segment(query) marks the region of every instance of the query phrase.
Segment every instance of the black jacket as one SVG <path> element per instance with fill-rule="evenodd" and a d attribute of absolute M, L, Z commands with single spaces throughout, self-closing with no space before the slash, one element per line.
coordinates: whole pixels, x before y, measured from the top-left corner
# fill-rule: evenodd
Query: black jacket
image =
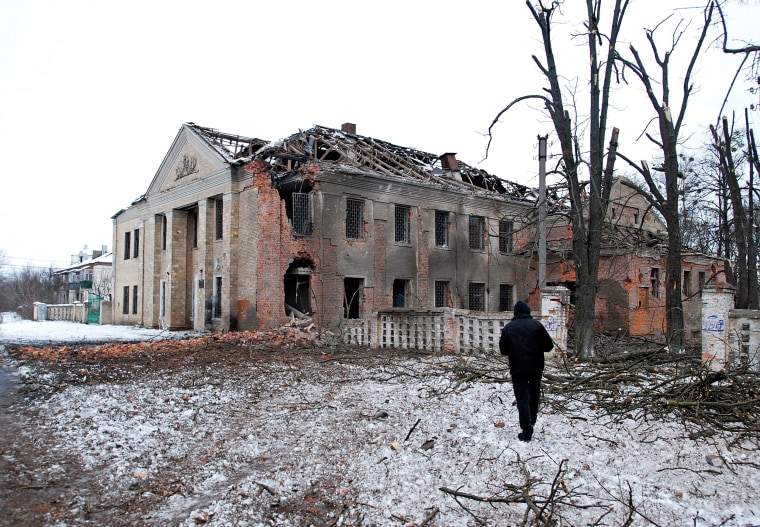
<path fill-rule="evenodd" d="M 544 353 L 550 352 L 554 347 L 552 339 L 543 325 L 538 321 L 533 319 L 530 314 L 530 310 L 526 303 L 521 301 L 515 307 L 515 315 L 512 321 L 505 325 L 502 331 L 499 343 L 500 353 L 508 357 L 511 376 L 530 376 L 541 375 L 544 368 Z"/>

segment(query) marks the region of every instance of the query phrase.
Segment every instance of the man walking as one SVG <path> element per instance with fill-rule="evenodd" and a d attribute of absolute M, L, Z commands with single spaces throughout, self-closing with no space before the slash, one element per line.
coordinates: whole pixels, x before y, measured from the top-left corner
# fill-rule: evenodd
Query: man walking
<path fill-rule="evenodd" d="M 527 442 L 531 440 L 535 423 L 537 419 L 542 375 L 544 367 L 544 354 L 551 351 L 554 346 L 553 341 L 542 323 L 532 318 L 530 308 L 526 302 L 518 301 L 514 307 L 514 317 L 502 330 L 499 345 L 501 354 L 508 357 L 513 386 L 519 417 L 519 423 L 522 430 L 518 435 L 519 440 Z"/>

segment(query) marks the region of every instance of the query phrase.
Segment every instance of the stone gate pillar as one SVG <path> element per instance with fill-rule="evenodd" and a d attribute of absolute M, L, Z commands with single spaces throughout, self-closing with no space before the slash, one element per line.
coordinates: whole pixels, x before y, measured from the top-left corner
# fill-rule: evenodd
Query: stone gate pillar
<path fill-rule="evenodd" d="M 570 301 L 570 292 L 566 287 L 560 286 L 552 286 L 543 288 L 541 295 L 541 320 L 555 343 L 555 348 L 552 355 L 559 356 L 567 351 L 568 330 L 567 326 L 569 318 Z"/>
<path fill-rule="evenodd" d="M 725 368 L 730 358 L 729 331 L 729 314 L 734 305 L 735 288 L 727 286 L 718 287 L 710 286 L 705 286 L 701 292 L 702 300 L 702 361 L 712 369 L 717 371 Z"/>

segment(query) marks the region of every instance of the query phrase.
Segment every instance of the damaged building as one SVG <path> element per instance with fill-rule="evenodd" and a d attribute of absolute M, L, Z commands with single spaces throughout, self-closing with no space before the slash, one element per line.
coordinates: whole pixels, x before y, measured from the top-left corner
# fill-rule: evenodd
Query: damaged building
<path fill-rule="evenodd" d="M 338 129 L 316 126 L 275 142 L 230 134 L 188 123 L 182 126 L 145 194 L 114 216 L 114 319 L 116 323 L 168 328 L 218 331 L 272 328 L 294 320 L 343 333 L 363 325 L 365 332 L 377 333 L 379 313 L 419 314 L 461 311 L 488 320 L 487 337 L 490 347 L 517 299 L 528 299 L 536 311 L 540 305 L 536 190 L 501 179 L 459 161 L 454 153 L 432 154 L 357 134 L 355 125 L 348 123 Z M 665 331 L 664 290 L 666 249 L 665 226 L 642 197 L 617 180 L 611 195 L 600 265 L 596 330 L 660 338 Z M 547 285 L 567 288 L 572 305 L 575 281 L 566 189 L 559 185 L 548 190 Z M 722 279 L 722 261 L 685 250 L 683 259 L 684 303 L 687 338 L 699 338 L 702 285 Z M 424 330 L 440 334 L 442 325 Z M 378 342 L 366 337 L 357 342 Z"/>
<path fill-rule="evenodd" d="M 526 297 L 537 285 L 528 283 L 533 232 L 529 227 L 536 210 L 528 188 L 509 183 L 457 160 L 454 153 L 435 155 L 356 134 L 354 124 L 345 124 L 340 130 L 318 126 L 275 142 L 229 134 L 188 123 L 183 125 L 144 196 L 113 216 L 115 281 L 114 316 L 117 323 L 176 329 L 240 330 L 277 327 L 294 318 L 309 321 L 320 327 L 339 329 L 354 320 L 372 320 L 380 310 L 420 311 L 453 308 L 483 312 L 510 311 L 516 298 Z"/>

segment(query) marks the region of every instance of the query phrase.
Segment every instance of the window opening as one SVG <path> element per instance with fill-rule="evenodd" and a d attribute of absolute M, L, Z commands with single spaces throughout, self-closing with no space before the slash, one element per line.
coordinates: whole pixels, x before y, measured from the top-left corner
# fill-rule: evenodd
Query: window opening
<path fill-rule="evenodd" d="M 651 289 L 651 296 L 654 298 L 659 298 L 660 294 L 659 292 L 660 282 L 659 268 L 652 268 L 650 273 Z"/>
<path fill-rule="evenodd" d="M 360 319 L 360 309 L 363 292 L 363 278 L 348 278 L 344 278 L 344 318 L 349 319 Z"/>
<path fill-rule="evenodd" d="M 513 295 L 513 285 L 509 284 L 500 284 L 499 297 L 499 311 L 510 311 L 514 308 Z"/>
<path fill-rule="evenodd" d="M 435 307 L 439 308 L 444 307 L 451 307 L 452 303 L 450 287 L 450 281 L 435 281 L 434 288 L 435 286 Z"/>
<path fill-rule="evenodd" d="M 127 314 L 129 314 L 130 289 L 129 286 L 124 286 L 123 289 L 123 308 L 122 313 L 126 315 Z"/>
<path fill-rule="evenodd" d="M 311 301 L 311 290 L 310 281 L 313 262 L 307 259 L 298 259 L 293 262 L 286 271 L 283 282 L 284 286 L 285 302 L 284 306 L 286 315 L 294 314 L 295 316 L 304 315 L 311 316 L 312 312 Z"/>
<path fill-rule="evenodd" d="M 449 247 L 450 216 L 450 213 L 446 211 L 441 211 L 435 210 L 435 245 L 438 247 Z"/>
<path fill-rule="evenodd" d="M 167 242 L 168 220 L 166 216 L 167 215 L 161 215 L 162 229 L 162 250 L 166 250 L 167 248 Z"/>
<path fill-rule="evenodd" d="M 691 271 L 687 270 L 683 272 L 683 292 L 686 297 L 690 297 L 692 295 L 691 278 Z"/>
<path fill-rule="evenodd" d="M 222 277 L 218 276 L 214 280 L 213 303 L 213 317 L 217 318 L 221 317 L 222 311 Z"/>
<path fill-rule="evenodd" d="M 311 183 L 303 178 L 300 172 L 292 172 L 287 174 L 275 182 L 277 188 L 281 199 L 285 202 L 285 207 L 286 215 L 291 223 L 295 235 L 308 236 L 312 234 L 311 201 Z"/>
<path fill-rule="evenodd" d="M 194 208 L 188 212 L 188 223 L 190 231 L 191 239 L 191 245 L 194 249 L 198 247 L 198 209 Z"/>
<path fill-rule="evenodd" d="M 468 292 L 468 309 L 478 311 L 485 311 L 485 283 L 469 283 Z"/>
<path fill-rule="evenodd" d="M 160 284 L 160 294 L 159 311 L 159 315 L 162 319 L 166 314 L 166 283 L 163 279 Z"/>
<path fill-rule="evenodd" d="M 134 258 L 138 258 L 139 254 L 139 229 L 135 229 L 134 232 L 134 247 L 133 256 Z"/>
<path fill-rule="evenodd" d="M 130 259 L 131 247 L 131 233 L 132 232 L 129 231 L 125 232 L 124 245 L 124 260 L 126 260 Z"/>
<path fill-rule="evenodd" d="M 409 307 L 409 280 L 397 279 L 393 281 L 393 307 L 398 308 Z"/>
<path fill-rule="evenodd" d="M 363 239 L 364 235 L 364 199 L 347 198 L 346 207 L 346 239 Z"/>
<path fill-rule="evenodd" d="M 215 205 L 215 240 L 223 240 L 223 202 L 221 198 L 214 199 Z"/>
<path fill-rule="evenodd" d="M 399 205 L 395 205 L 394 218 L 395 216 L 395 242 L 401 244 L 410 244 L 410 208 L 407 206 Z"/>
<path fill-rule="evenodd" d="M 138 286 L 134 285 L 132 289 L 132 314 L 137 314 L 138 300 Z"/>
<path fill-rule="evenodd" d="M 481 216 L 469 216 L 469 245 L 470 249 L 483 250 L 485 246 L 485 218 Z"/>
<path fill-rule="evenodd" d="M 698 271 L 698 285 L 700 289 L 704 288 L 706 281 L 706 274 L 704 271 L 700 271 L 699 273 Z"/>
<path fill-rule="evenodd" d="M 512 252 L 512 248 L 513 244 L 512 242 L 513 232 L 513 222 L 504 220 L 499 220 L 499 248 L 501 253 L 507 254 Z"/>

